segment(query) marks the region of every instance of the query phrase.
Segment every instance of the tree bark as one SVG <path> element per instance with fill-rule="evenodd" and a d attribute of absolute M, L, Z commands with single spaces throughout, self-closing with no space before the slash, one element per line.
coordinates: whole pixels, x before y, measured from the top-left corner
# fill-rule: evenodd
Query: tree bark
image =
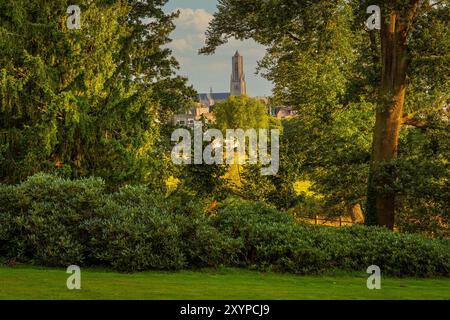
<path fill-rule="evenodd" d="M 353 205 L 352 205 L 350 209 L 351 214 L 352 222 L 356 224 L 364 224 L 365 220 L 361 205 L 358 203 Z"/>
<path fill-rule="evenodd" d="M 381 36 L 382 64 L 382 77 L 373 138 L 371 171 L 369 179 L 366 224 L 383 226 L 393 230 L 395 219 L 395 194 L 391 189 L 393 177 L 385 174 L 381 175 L 383 169 L 382 165 L 390 162 L 397 157 L 398 138 L 402 123 L 406 89 L 408 62 L 407 42 L 408 30 L 416 9 L 418 1 L 412 0 L 410 9 L 403 18 L 399 13 L 394 11 L 390 12 L 388 22 L 382 23 Z"/>

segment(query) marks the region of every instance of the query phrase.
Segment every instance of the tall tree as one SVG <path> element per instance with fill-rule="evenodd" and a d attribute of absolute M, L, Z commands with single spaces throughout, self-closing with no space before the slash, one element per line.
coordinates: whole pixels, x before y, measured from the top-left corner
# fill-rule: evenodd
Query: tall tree
<path fill-rule="evenodd" d="M 376 224 L 390 228 L 394 227 L 395 194 L 391 188 L 396 176 L 385 171 L 386 165 L 397 158 L 398 140 L 401 125 L 420 125 L 421 114 L 443 109 L 450 99 L 450 0 L 436 1 L 417 0 L 355 1 L 338 0 L 334 1 L 295 1 L 283 0 L 259 1 L 219 0 L 218 10 L 208 28 L 206 46 L 200 52 L 211 53 L 230 38 L 246 39 L 251 38 L 268 47 L 268 53 L 260 66 L 267 71 L 266 75 L 275 82 L 275 94 L 279 99 L 297 107 L 302 111 L 315 113 L 323 121 L 332 121 L 336 112 L 350 104 L 366 100 L 376 104 L 376 123 L 373 130 L 372 158 L 367 197 L 366 221 L 370 224 Z M 381 9 L 381 29 L 377 31 L 367 30 L 365 23 L 369 15 L 365 13 L 369 5 L 378 5 Z"/>
<path fill-rule="evenodd" d="M 173 20 L 177 14 L 165 14 L 162 7 L 168 0 L 100 0 L 96 1 L 86 0 L 75 1 L 81 10 L 81 29 L 69 29 L 66 24 L 69 14 L 65 13 L 73 1 L 59 0 L 52 1 L 35 0 L 2 0 L 0 4 L 0 124 L 2 161 L 0 165 L 0 179 L 4 182 L 16 182 L 37 171 L 58 171 L 72 177 L 95 175 L 103 177 L 114 185 L 135 182 L 149 182 L 152 178 L 151 171 L 161 157 L 154 146 L 158 140 L 160 125 L 171 111 L 187 102 L 195 93 L 186 84 L 186 79 L 174 76 L 177 62 L 171 55 L 171 50 L 162 47 L 170 41 L 169 34 L 174 28 Z M 170 101 L 177 101 L 177 107 Z"/>
<path fill-rule="evenodd" d="M 417 53 L 414 42 L 423 40 L 424 32 L 433 32 L 433 28 L 439 28 L 441 23 L 447 24 L 447 29 L 450 25 L 449 2 L 440 4 L 432 1 L 411 0 L 409 1 L 395 1 L 380 3 L 384 19 L 382 19 L 380 34 L 381 44 L 381 80 L 373 139 L 371 172 L 369 179 L 367 215 L 380 225 L 393 229 L 395 221 L 395 193 L 379 190 L 379 186 L 392 185 L 392 177 L 380 174 L 382 165 L 396 159 L 398 151 L 398 141 L 401 127 L 410 116 L 405 116 L 405 101 L 408 84 L 407 77 L 415 72 L 410 67 L 414 64 L 426 63 L 421 57 L 429 58 L 429 53 L 436 54 L 436 58 L 445 66 L 436 74 L 448 73 L 450 64 L 450 43 L 448 30 L 429 38 L 439 43 L 437 47 Z M 436 97 L 438 107 L 443 108 L 446 101 L 450 96 L 448 88 Z M 438 82 L 438 86 L 444 84 L 450 85 L 450 80 L 444 76 L 443 83 Z M 422 80 L 426 85 L 430 85 L 423 76 Z M 375 179 L 376 174 L 384 176 Z M 430 81 L 434 75 L 428 74 Z M 447 50 L 442 50 L 441 45 L 445 46 Z M 435 109 L 435 104 L 428 106 Z M 438 8 L 433 10 L 433 6 Z"/>

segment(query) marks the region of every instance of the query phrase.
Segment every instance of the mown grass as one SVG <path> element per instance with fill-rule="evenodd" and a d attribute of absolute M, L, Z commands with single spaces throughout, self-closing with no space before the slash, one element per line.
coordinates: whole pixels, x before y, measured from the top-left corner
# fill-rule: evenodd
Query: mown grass
<path fill-rule="evenodd" d="M 60 299 L 160 299 L 164 300 L 181 299 L 195 300 L 200 299 L 216 299 L 220 300 L 235 299 L 249 300 L 251 299 L 286 300 L 321 299 L 450 299 L 450 280 L 445 278 L 433 279 L 391 278 L 382 277 L 382 290 L 368 290 L 366 286 L 367 274 L 356 274 L 335 273 L 322 276 L 299 276 L 287 274 L 265 273 L 234 269 L 170 272 L 147 272 L 132 274 L 122 274 L 96 269 L 82 269 L 81 290 L 70 291 L 66 287 L 67 274 L 61 269 L 43 268 L 23 266 L 19 267 L 0 267 L 0 299 L 41 299 L 45 300 Z"/>

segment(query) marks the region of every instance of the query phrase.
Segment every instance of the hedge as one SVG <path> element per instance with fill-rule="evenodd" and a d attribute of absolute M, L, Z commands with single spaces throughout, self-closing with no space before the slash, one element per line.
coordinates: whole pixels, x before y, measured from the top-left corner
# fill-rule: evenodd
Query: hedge
<path fill-rule="evenodd" d="M 365 271 L 369 265 L 378 265 L 384 273 L 397 276 L 448 276 L 450 272 L 450 244 L 448 240 L 425 238 L 417 235 L 394 233 L 382 228 L 360 226 L 337 228 L 304 225 L 296 223 L 291 216 L 263 204 L 240 201 L 225 201 L 213 215 L 206 215 L 201 203 L 192 198 L 176 194 L 169 197 L 159 193 L 155 193 L 143 186 L 126 187 L 115 193 L 108 193 L 102 180 L 93 178 L 72 181 L 45 174 L 38 174 L 17 186 L 0 185 L 0 257 L 6 260 L 50 266 L 67 266 L 73 264 L 88 266 L 102 266 L 125 272 L 148 270 L 170 270 L 224 266 L 237 267 L 303 274 L 315 274 L 337 269 L 352 271 Z"/>

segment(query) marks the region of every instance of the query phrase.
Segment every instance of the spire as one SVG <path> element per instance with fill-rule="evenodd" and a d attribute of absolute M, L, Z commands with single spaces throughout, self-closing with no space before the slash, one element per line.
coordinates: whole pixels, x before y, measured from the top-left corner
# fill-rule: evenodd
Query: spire
<path fill-rule="evenodd" d="M 242 55 L 240 55 L 238 50 L 236 50 L 236 52 L 234 56 L 236 57 L 240 57 Z"/>

